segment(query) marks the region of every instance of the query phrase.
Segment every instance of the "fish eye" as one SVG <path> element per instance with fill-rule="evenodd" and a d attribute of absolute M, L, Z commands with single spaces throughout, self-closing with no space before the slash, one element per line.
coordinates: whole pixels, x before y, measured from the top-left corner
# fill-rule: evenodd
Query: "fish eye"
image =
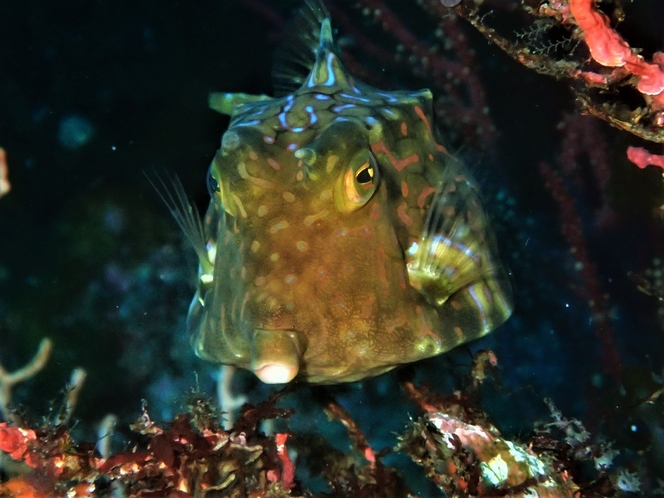
<path fill-rule="evenodd" d="M 220 188 L 219 183 L 214 177 L 212 173 L 212 167 L 209 167 L 207 175 L 207 186 L 210 197 L 215 197 L 222 192 Z"/>
<path fill-rule="evenodd" d="M 377 188 L 379 181 L 379 172 L 376 160 L 372 153 L 367 149 L 363 149 L 355 154 L 349 162 L 345 173 L 341 181 L 341 186 L 338 190 L 335 199 L 335 204 L 340 211 L 349 212 L 354 211 L 364 205 L 370 200 Z"/>
<path fill-rule="evenodd" d="M 374 177 L 374 168 L 369 162 L 365 162 L 356 173 L 356 181 L 361 184 L 366 184 L 372 182 Z"/>
<path fill-rule="evenodd" d="M 231 204 L 228 201 L 229 197 L 222 184 L 218 181 L 213 172 L 213 166 L 210 166 L 208 172 L 206 181 L 209 194 L 229 215 L 234 216 L 236 215 Z"/>

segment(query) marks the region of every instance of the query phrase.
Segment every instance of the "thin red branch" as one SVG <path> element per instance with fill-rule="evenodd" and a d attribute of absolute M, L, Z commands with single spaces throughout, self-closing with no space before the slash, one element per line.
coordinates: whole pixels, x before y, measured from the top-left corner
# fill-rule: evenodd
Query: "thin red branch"
<path fill-rule="evenodd" d="M 582 221 L 576 210 L 576 204 L 566 189 L 562 179 L 547 163 L 543 162 L 538 165 L 546 186 L 559 207 L 559 214 L 562 233 L 569 245 L 571 254 L 577 262 L 576 268 L 579 273 L 582 284 L 582 290 L 591 311 L 596 335 L 600 341 L 604 372 L 616 380 L 621 379 L 621 367 L 620 358 L 614 336 L 614 332 L 610 323 L 607 298 L 600 283 L 596 266 L 591 260 L 586 247 Z"/>
<path fill-rule="evenodd" d="M 346 427 L 351 441 L 356 450 L 369 462 L 370 468 L 375 468 L 376 464 L 376 456 L 363 433 L 351 416 L 345 409 L 335 402 L 330 400 L 325 407 L 325 411 L 329 418 L 339 420 Z"/>

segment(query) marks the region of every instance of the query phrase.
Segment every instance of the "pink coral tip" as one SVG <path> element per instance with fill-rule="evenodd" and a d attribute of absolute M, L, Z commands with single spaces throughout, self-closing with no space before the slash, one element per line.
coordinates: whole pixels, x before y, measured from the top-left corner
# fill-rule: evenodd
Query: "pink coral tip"
<path fill-rule="evenodd" d="M 640 147 L 634 147 L 630 146 L 627 150 L 627 158 L 638 167 L 643 169 L 650 165 L 656 166 L 664 169 L 664 155 L 652 154 L 645 149 Z"/>

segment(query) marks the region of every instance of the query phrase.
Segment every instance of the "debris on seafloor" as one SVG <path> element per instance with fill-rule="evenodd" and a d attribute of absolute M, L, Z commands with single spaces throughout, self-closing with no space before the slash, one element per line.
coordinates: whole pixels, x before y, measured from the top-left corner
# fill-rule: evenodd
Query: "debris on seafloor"
<path fill-rule="evenodd" d="M 189 413 L 178 415 L 171 424 L 162 426 L 152 421 L 144 403 L 142 416 L 130 427 L 146 441 L 130 450 L 103 458 L 92 444 L 75 445 L 65 425 L 28 430 L 0 424 L 0 449 L 17 461 L 23 461 L 23 467 L 11 479 L 0 485 L 0 496 L 42 497 L 61 496 L 109 496 L 119 487 L 111 485 L 117 480 L 121 483 L 121 496 L 184 497 L 302 496 L 294 487 L 293 465 L 285 447 L 286 434 L 269 437 L 256 431 L 256 421 L 277 417 L 288 417 L 289 411 L 274 407 L 278 394 L 256 407 L 247 407 L 238 423 L 246 429 L 240 432 L 226 432 L 218 426 L 218 414 L 209 400 L 197 394 L 190 398 Z"/>
<path fill-rule="evenodd" d="M 502 496 L 530 498 L 568 498 L 619 496 L 621 492 L 634 492 L 640 488 L 637 476 L 622 469 L 608 472 L 617 453 L 609 444 L 591 442 L 591 436 L 577 419 L 565 419 L 550 400 L 545 400 L 550 409 L 553 422 L 538 422 L 531 437 L 521 442 L 514 442 L 504 438 L 480 407 L 475 405 L 467 394 L 458 392 L 446 397 L 406 382 L 406 393 L 427 413 L 419 419 L 411 423 L 394 450 L 409 454 L 415 462 L 423 467 L 428 477 L 450 497 L 487 497 Z M 590 478 L 584 470 L 590 464 L 595 470 Z"/>
<path fill-rule="evenodd" d="M 486 373 L 497 367 L 497 358 L 490 351 L 477 353 L 470 379 L 474 385 L 466 392 L 443 395 L 404 381 L 405 395 L 426 414 L 408 424 L 394 449 L 374 450 L 351 414 L 321 388 L 312 389 L 312 401 L 320 405 L 330 419 L 343 423 L 348 433 L 351 448 L 345 452 L 334 447 L 323 435 L 284 431 L 269 436 L 258 430 L 262 421 L 289 418 L 295 411 L 276 406 L 280 398 L 294 390 L 290 386 L 257 405 L 245 404 L 232 429 L 223 430 L 217 405 L 196 390 L 186 398 L 187 411 L 167 425 L 153 421 L 144 402 L 141 415 L 131 427 L 136 435 L 130 449 L 111 455 L 101 440 L 107 437 L 108 429 L 101 432 L 100 440 L 96 443 L 76 443 L 70 434 L 67 417 L 46 418 L 40 427 L 31 428 L 15 416 L 0 424 L 0 482 L 0 497 L 34 498 L 67 497 L 161 497 L 165 498 L 268 497 L 367 497 L 418 496 L 410 490 L 397 470 L 382 462 L 388 454 L 405 453 L 424 469 L 425 476 L 450 497 L 521 497 L 525 498 L 629 496 L 642 490 L 637 472 L 613 464 L 619 452 L 606 442 L 595 442 L 579 420 L 565 418 L 549 399 L 550 420 L 536 423 L 532 435 L 517 442 L 504 437 L 477 402 L 477 384 L 490 378 Z M 309 475 L 321 477 L 328 486 L 328 491 L 313 493 L 296 476 L 296 463 Z"/>
<path fill-rule="evenodd" d="M 144 403 L 142 414 L 131 427 L 143 441 L 126 451 L 104 458 L 93 444 L 75 444 L 65 424 L 34 429 L 26 429 L 4 423 L 0 424 L 0 446 L 4 459 L 13 461 L 12 468 L 0 460 L 1 470 L 12 477 L 0 485 L 0 497 L 43 498 L 51 497 L 144 496 L 169 498 L 198 497 L 287 497 L 316 496 L 302 488 L 295 478 L 295 465 L 288 452 L 291 434 L 281 432 L 269 437 L 256 429 L 262 420 L 289 417 L 293 411 L 276 407 L 277 400 L 283 395 L 283 390 L 256 406 L 244 405 L 242 414 L 231 431 L 224 431 L 218 423 L 219 413 L 210 401 L 199 393 L 193 393 L 188 400 L 189 413 L 179 415 L 168 425 L 157 424 L 151 418 Z M 328 470 L 323 474 L 334 493 L 325 496 L 403 496 L 410 494 L 395 471 L 385 467 L 374 459 L 365 466 L 360 464 L 361 459 L 372 453 L 369 447 L 362 457 L 345 454 L 325 445 L 319 445 L 316 457 L 325 462 Z M 337 411 L 336 417 L 343 420 L 350 415 Z M 332 411 L 343 409 L 330 405 Z"/>

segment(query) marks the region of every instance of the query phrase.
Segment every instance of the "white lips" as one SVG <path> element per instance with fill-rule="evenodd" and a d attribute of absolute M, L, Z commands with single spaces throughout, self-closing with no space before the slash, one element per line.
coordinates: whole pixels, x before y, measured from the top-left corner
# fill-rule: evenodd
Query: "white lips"
<path fill-rule="evenodd" d="M 254 370 L 255 375 L 263 382 L 267 384 L 280 384 L 289 382 L 298 374 L 298 369 L 292 365 L 288 365 L 279 363 L 271 363 L 262 366 Z"/>

